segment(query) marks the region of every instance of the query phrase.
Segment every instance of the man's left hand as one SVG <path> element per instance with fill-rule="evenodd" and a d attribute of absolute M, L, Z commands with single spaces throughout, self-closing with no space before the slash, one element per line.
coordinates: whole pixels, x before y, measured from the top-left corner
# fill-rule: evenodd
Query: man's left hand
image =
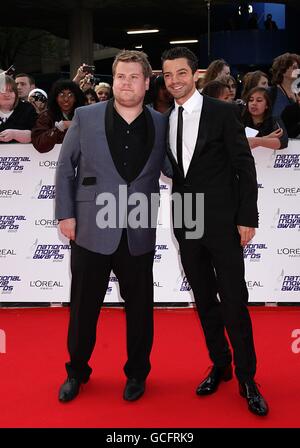
<path fill-rule="evenodd" d="M 242 226 L 238 225 L 238 231 L 240 235 L 241 241 L 241 246 L 244 247 L 249 243 L 254 236 L 255 234 L 255 228 Z"/>

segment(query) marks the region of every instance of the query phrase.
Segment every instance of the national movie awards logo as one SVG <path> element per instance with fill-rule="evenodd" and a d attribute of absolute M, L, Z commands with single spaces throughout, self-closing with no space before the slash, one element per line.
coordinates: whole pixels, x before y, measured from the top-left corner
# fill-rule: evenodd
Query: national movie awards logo
<path fill-rule="evenodd" d="M 106 294 L 109 295 L 112 293 L 113 285 L 114 284 L 118 283 L 118 280 L 116 276 L 112 275 L 109 278 L 109 284 L 107 289 Z"/>
<path fill-rule="evenodd" d="M 278 224 L 277 222 L 277 228 L 289 229 L 293 229 L 297 228 L 300 229 L 300 214 L 290 213 L 279 214 Z"/>
<path fill-rule="evenodd" d="M 250 243 L 245 246 L 245 247 L 243 251 L 244 259 L 247 259 L 252 262 L 258 262 L 261 260 L 262 252 L 263 251 L 268 249 L 265 243 Z"/>
<path fill-rule="evenodd" d="M 21 280 L 20 276 L 12 275 L 2 275 L 4 276 L 0 276 L 0 288 L 1 294 L 10 294 L 13 290 L 14 288 Z"/>
<path fill-rule="evenodd" d="M 19 229 L 21 223 L 25 221 L 26 221 L 26 217 L 23 215 L 1 215 L 0 218 L 0 230 L 8 230 L 8 232 L 17 232 Z"/>
<path fill-rule="evenodd" d="M 168 251 L 168 246 L 164 244 L 157 244 L 155 247 L 154 262 L 160 262 L 162 260 L 162 256 L 164 251 Z"/>
<path fill-rule="evenodd" d="M 281 291 L 299 292 L 300 290 L 300 275 L 285 275 L 283 278 L 281 287 Z"/>
<path fill-rule="evenodd" d="M 1 158 L 0 156 L 0 171 L 5 172 L 10 172 L 19 173 L 23 172 L 24 167 L 26 163 L 30 162 L 30 157 L 6 157 L 2 156 Z"/>
<path fill-rule="evenodd" d="M 55 185 L 44 184 L 42 178 L 35 187 L 33 193 L 31 197 L 31 199 L 55 199 Z"/>
<path fill-rule="evenodd" d="M 187 279 L 186 275 L 181 282 L 180 291 L 191 291 L 191 287 L 188 282 Z"/>
<path fill-rule="evenodd" d="M 274 168 L 285 169 L 289 169 L 293 168 L 295 170 L 299 170 L 300 168 L 300 154 L 277 154 L 275 158 L 274 164 L 273 166 Z"/>
<path fill-rule="evenodd" d="M 31 246 L 29 250 L 30 254 L 27 258 L 38 260 L 50 260 L 54 262 L 59 262 L 63 261 L 66 254 L 71 248 L 69 244 L 43 244 L 39 243 L 38 239 L 36 239 Z"/>

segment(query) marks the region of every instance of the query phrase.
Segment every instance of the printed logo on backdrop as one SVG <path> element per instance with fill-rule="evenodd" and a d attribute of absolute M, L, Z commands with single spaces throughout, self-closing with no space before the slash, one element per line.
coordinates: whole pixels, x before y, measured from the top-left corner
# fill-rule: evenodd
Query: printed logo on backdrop
<path fill-rule="evenodd" d="M 30 158 L 28 157 L 0 157 L 0 171 L 5 172 L 7 172 L 22 173 L 25 165 L 26 163 L 30 162 Z"/>
<path fill-rule="evenodd" d="M 244 259 L 246 259 L 252 262 L 257 262 L 261 261 L 261 259 L 263 251 L 267 250 L 268 249 L 265 243 L 259 243 L 253 244 L 251 243 L 246 245 L 243 252 L 244 256 Z"/>
<path fill-rule="evenodd" d="M 34 221 L 36 227 L 40 227 L 50 229 L 50 228 L 54 229 L 57 229 L 58 224 L 58 220 L 57 219 L 53 219 L 41 218 L 40 219 L 36 219 L 35 222 Z"/>
<path fill-rule="evenodd" d="M 262 183 L 258 183 L 257 185 L 258 189 L 264 189 L 264 187 Z"/>
<path fill-rule="evenodd" d="M 118 283 L 118 280 L 116 276 L 112 275 L 109 278 L 109 284 L 107 289 L 106 294 L 109 295 L 112 293 L 113 285 L 114 284 Z"/>
<path fill-rule="evenodd" d="M 61 281 L 45 280 L 37 279 L 39 280 L 30 280 L 29 285 L 30 288 L 36 288 L 42 290 L 53 290 L 59 288 L 63 288 L 63 285 Z"/>
<path fill-rule="evenodd" d="M 51 169 L 56 169 L 58 165 L 58 161 L 56 160 L 45 160 L 43 161 L 39 161 L 39 166 L 44 168 Z"/>
<path fill-rule="evenodd" d="M 290 248 L 285 247 L 283 248 L 277 248 L 277 254 L 282 256 L 286 256 L 292 258 L 300 257 L 300 248 L 294 248 L 288 247 Z"/>
<path fill-rule="evenodd" d="M 261 280 L 253 279 L 255 280 L 247 280 L 246 283 L 248 290 L 252 291 L 258 288 L 263 288 L 264 286 Z"/>
<path fill-rule="evenodd" d="M 16 254 L 15 249 L 11 248 L 1 248 L 0 246 L 0 258 L 8 258 L 12 256 L 15 256 Z"/>
<path fill-rule="evenodd" d="M 277 228 L 290 229 L 300 229 L 300 214 L 290 213 L 283 213 L 285 214 L 280 214 L 278 219 Z"/>
<path fill-rule="evenodd" d="M 19 196 L 22 196 L 22 194 L 19 189 L 0 189 L 0 199 L 15 199 Z"/>
<path fill-rule="evenodd" d="M 10 294 L 13 292 L 14 288 L 21 280 L 20 276 L 8 275 L 2 275 L 4 276 L 0 276 L 0 294 Z"/>
<path fill-rule="evenodd" d="M 24 221 L 26 221 L 26 217 L 23 215 L 0 215 L 0 230 L 8 230 L 8 232 L 17 232 Z"/>
<path fill-rule="evenodd" d="M 300 275 L 285 275 L 283 278 L 281 287 L 281 291 L 288 291 L 299 292 L 300 290 Z"/>
<path fill-rule="evenodd" d="M 165 184 L 160 184 L 160 190 L 163 191 L 168 191 L 169 190 L 169 186 Z"/>
<path fill-rule="evenodd" d="M 277 154 L 275 158 L 274 164 L 273 167 L 276 168 L 283 169 L 292 168 L 295 170 L 300 170 L 300 154 Z"/>
<path fill-rule="evenodd" d="M 162 288 L 163 287 L 162 283 L 158 281 L 154 281 L 153 284 L 154 287 L 157 288 Z"/>
<path fill-rule="evenodd" d="M 65 256 L 70 250 L 70 244 L 46 244 L 40 243 L 37 238 L 30 247 L 29 250 L 30 255 L 26 258 L 37 260 L 45 260 L 55 262 L 61 262 L 64 260 Z"/>
<path fill-rule="evenodd" d="M 155 247 L 154 262 L 160 262 L 162 259 L 164 251 L 168 251 L 168 246 L 166 245 L 156 245 Z"/>
<path fill-rule="evenodd" d="M 42 178 L 36 186 L 35 186 L 31 199 L 55 199 L 55 185 L 50 185 L 44 184 Z"/>
<path fill-rule="evenodd" d="M 191 291 L 191 287 L 188 282 L 186 276 L 185 276 L 182 281 L 181 283 L 180 290 L 181 291 Z"/>
<path fill-rule="evenodd" d="M 296 197 L 300 196 L 300 187 L 275 187 L 277 188 L 273 188 L 273 193 L 276 195 L 280 195 L 290 197 Z"/>

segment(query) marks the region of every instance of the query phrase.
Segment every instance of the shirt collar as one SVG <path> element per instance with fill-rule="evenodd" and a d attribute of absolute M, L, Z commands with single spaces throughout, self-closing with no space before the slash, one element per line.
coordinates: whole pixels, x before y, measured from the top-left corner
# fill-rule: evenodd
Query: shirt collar
<path fill-rule="evenodd" d="M 202 105 L 203 101 L 203 97 L 197 89 L 196 89 L 192 96 L 185 102 L 182 106 L 187 113 L 191 113 L 194 111 L 201 110 Z M 175 102 L 175 112 L 177 113 L 180 105 Z"/>

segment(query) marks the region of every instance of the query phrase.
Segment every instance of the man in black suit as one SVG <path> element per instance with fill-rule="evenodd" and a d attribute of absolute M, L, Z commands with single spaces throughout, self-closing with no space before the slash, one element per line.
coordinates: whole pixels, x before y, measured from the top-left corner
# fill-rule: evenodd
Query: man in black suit
<path fill-rule="evenodd" d="M 257 200 L 257 183 L 254 161 L 241 123 L 234 105 L 201 95 L 195 88 L 197 77 L 197 59 L 193 52 L 184 47 L 176 47 L 164 52 L 162 59 L 163 73 L 167 89 L 173 95 L 175 102 L 169 117 L 168 154 L 173 167 L 173 194 L 177 193 L 185 201 L 192 196 L 190 215 L 199 221 L 197 214 L 197 194 L 204 193 L 204 231 L 201 237 L 192 236 L 184 224 L 181 228 L 174 226 L 174 232 L 179 244 L 182 264 L 192 289 L 213 366 L 208 376 L 198 387 L 196 392 L 199 396 L 215 393 L 221 381 L 229 381 L 232 377 L 232 355 L 225 334 L 225 328 L 233 349 L 235 368 L 235 373 L 238 379 L 240 394 L 247 399 L 249 410 L 258 415 L 267 415 L 268 406 L 258 389 L 254 380 L 256 369 L 256 359 L 251 322 L 247 307 L 248 293 L 244 277 L 243 247 L 253 238 L 258 223 Z M 178 210 L 173 206 L 173 220 L 178 219 Z"/>

